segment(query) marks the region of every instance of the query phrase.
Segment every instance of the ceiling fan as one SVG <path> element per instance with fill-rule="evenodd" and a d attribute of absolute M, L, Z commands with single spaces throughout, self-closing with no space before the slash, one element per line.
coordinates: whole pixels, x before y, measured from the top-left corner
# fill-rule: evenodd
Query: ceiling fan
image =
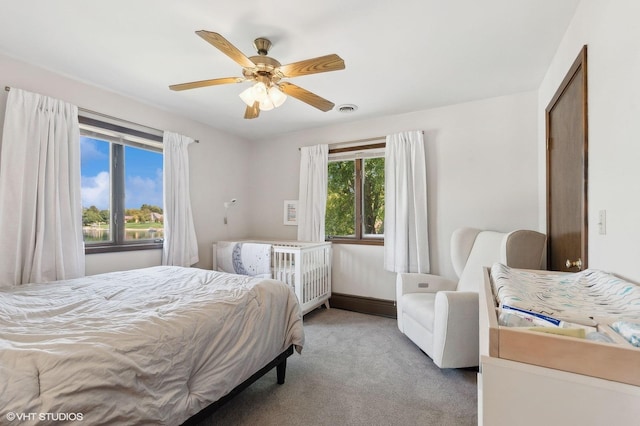
<path fill-rule="evenodd" d="M 217 85 L 247 82 L 255 82 L 252 86 L 241 93 L 240 97 L 247 105 L 244 118 L 249 119 L 257 118 L 261 110 L 265 111 L 280 106 L 288 95 L 308 104 L 325 112 L 330 110 L 334 107 L 334 103 L 296 85 L 282 80 L 283 79 L 318 73 L 340 70 L 345 68 L 344 62 L 337 54 L 332 54 L 284 65 L 267 55 L 272 43 L 267 38 L 258 38 L 253 42 L 258 54 L 249 58 L 218 33 L 202 30 L 195 33 L 228 56 L 242 67 L 242 77 L 229 77 L 198 81 L 168 86 L 171 90 L 178 91 Z"/>

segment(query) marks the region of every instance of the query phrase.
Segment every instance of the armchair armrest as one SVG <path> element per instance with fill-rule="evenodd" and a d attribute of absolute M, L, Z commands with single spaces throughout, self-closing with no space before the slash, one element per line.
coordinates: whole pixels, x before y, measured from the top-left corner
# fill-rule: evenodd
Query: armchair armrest
<path fill-rule="evenodd" d="M 440 291 L 452 291 L 456 290 L 457 282 L 440 276 L 428 274 L 414 273 L 398 273 L 396 283 L 398 296 L 408 293 L 425 292 L 432 293 Z"/>
<path fill-rule="evenodd" d="M 447 291 L 436 293 L 434 309 L 435 313 L 434 322 L 433 361 L 441 368 L 456 368 L 479 366 L 479 297 L 477 292 Z"/>
<path fill-rule="evenodd" d="M 451 291 L 455 290 L 457 286 L 456 282 L 436 275 L 417 273 L 398 273 L 396 280 L 396 297 L 397 319 L 398 327 L 404 334 L 403 327 L 403 311 L 402 298 L 404 294 L 411 293 L 435 293 L 441 291 Z"/>

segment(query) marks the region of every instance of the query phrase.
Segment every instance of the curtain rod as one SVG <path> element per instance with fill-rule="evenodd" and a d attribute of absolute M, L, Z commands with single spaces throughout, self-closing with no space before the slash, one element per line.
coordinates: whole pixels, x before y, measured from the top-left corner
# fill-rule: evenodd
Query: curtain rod
<path fill-rule="evenodd" d="M 105 114 L 80 107 L 78 107 L 78 110 L 84 112 L 97 115 L 106 118 L 116 120 L 122 122 L 128 123 L 147 128 L 156 132 L 163 133 L 162 129 L 157 129 L 152 127 L 126 120 L 116 117 Z M 8 86 L 5 86 L 5 91 L 9 92 L 12 88 Z M 199 143 L 199 140 L 194 140 L 194 142 Z"/>
<path fill-rule="evenodd" d="M 328 145 L 331 146 L 335 146 L 339 145 L 356 143 L 369 142 L 379 140 L 385 140 L 387 136 L 379 136 L 375 137 L 369 138 L 354 140 L 341 142 L 330 144 Z"/>
<path fill-rule="evenodd" d="M 341 142 L 330 144 L 329 145 L 330 149 L 332 146 L 334 147 L 345 144 L 349 144 L 358 143 L 368 142 L 380 140 L 386 140 L 386 136 L 379 136 L 375 137 L 369 138 L 354 140 Z M 421 131 L 422 134 L 424 134 L 424 131 Z M 299 150 L 302 148 L 300 147 L 297 149 Z"/>

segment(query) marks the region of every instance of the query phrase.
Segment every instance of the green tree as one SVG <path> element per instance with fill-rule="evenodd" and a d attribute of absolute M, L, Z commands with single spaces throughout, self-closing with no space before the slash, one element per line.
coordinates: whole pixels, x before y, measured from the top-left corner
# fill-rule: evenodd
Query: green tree
<path fill-rule="evenodd" d="M 99 210 L 93 205 L 88 208 L 83 208 L 82 216 L 83 226 L 87 226 L 103 222 L 102 217 Z"/>
<path fill-rule="evenodd" d="M 328 169 L 328 187 L 325 228 L 327 236 L 354 236 L 361 233 L 356 231 L 356 193 L 361 197 L 362 219 L 362 234 L 367 235 L 379 235 L 384 234 L 384 206 L 385 200 L 384 183 L 385 179 L 384 172 L 384 157 L 329 162 Z M 356 177 L 357 172 L 362 178 L 361 187 L 355 188 L 356 182 L 360 182 Z"/>
<path fill-rule="evenodd" d="M 363 204 L 364 234 L 384 234 L 384 204 L 385 200 L 384 181 L 384 158 L 372 158 L 364 160 Z"/>
<path fill-rule="evenodd" d="M 143 204 L 140 208 L 140 210 L 148 210 L 151 212 L 161 214 L 163 213 L 163 209 L 161 207 L 153 205 Z"/>
<path fill-rule="evenodd" d="M 110 222 L 110 214 L 109 210 L 105 210 L 107 209 L 103 210 L 102 210 L 99 212 L 103 223 L 109 224 Z"/>
<path fill-rule="evenodd" d="M 355 235 L 355 194 L 354 190 L 355 178 L 355 165 L 354 161 L 335 161 L 328 164 L 328 191 L 326 211 L 325 230 L 327 235 L 336 236 L 344 236 Z"/>
<path fill-rule="evenodd" d="M 140 210 L 138 209 L 125 209 L 125 215 L 127 218 L 125 221 L 128 223 L 136 223 L 141 222 L 142 214 Z"/>
<path fill-rule="evenodd" d="M 147 205 L 143 205 L 139 211 L 140 211 L 140 221 L 146 223 L 151 221 L 151 211 L 148 207 Z"/>

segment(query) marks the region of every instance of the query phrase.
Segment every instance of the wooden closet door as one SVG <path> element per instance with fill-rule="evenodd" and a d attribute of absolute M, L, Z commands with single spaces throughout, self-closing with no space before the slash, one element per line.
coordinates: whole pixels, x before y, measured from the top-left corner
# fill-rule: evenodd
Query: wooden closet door
<path fill-rule="evenodd" d="M 587 268 L 588 244 L 587 173 L 588 159 L 587 128 L 587 47 L 584 46 L 546 110 L 547 150 L 547 268 L 551 270 L 566 271 L 574 271 Z"/>

